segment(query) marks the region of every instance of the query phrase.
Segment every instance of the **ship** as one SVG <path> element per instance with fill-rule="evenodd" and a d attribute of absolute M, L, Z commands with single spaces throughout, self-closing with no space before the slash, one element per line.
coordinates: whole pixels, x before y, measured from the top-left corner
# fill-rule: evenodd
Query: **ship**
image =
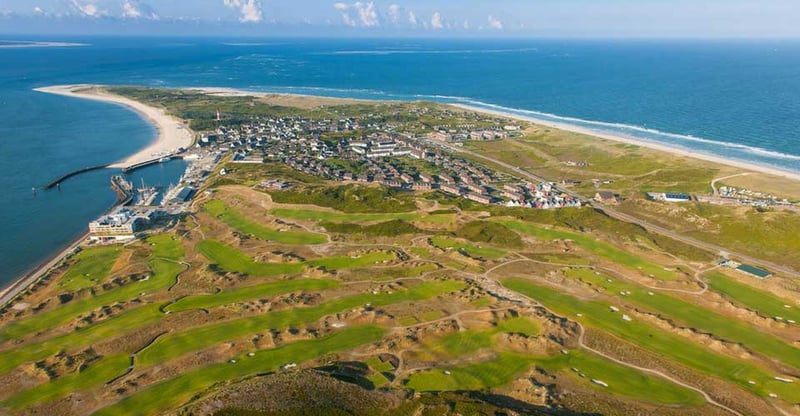
<path fill-rule="evenodd" d="M 157 187 L 153 186 L 146 186 L 142 177 L 142 183 L 141 187 L 136 190 L 138 195 L 136 200 L 135 205 L 142 206 L 149 206 L 153 204 L 159 193 Z"/>
<path fill-rule="evenodd" d="M 172 159 L 171 156 L 163 156 L 157 161 L 160 163 L 165 163 L 171 160 Z"/>

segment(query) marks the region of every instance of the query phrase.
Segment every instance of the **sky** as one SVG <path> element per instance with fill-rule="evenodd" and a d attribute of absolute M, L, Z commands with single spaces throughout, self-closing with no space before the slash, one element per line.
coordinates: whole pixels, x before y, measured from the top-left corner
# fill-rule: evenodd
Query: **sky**
<path fill-rule="evenodd" d="M 221 35 L 264 37 L 277 36 L 365 36 L 467 37 L 660 38 L 800 38 L 800 0 L 395 0 L 355 1 L 307 0 L 0 0 L 0 34 L 139 35 Z"/>

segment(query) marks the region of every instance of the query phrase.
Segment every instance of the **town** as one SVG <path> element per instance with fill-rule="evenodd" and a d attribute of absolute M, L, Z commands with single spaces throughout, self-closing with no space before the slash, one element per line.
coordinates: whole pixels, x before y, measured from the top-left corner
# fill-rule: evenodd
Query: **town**
<path fill-rule="evenodd" d="M 453 154 L 443 143 L 460 143 L 464 140 L 494 140 L 507 137 L 507 131 L 516 131 L 516 125 L 484 129 L 470 130 L 439 130 L 426 136 L 395 132 L 392 126 L 370 124 L 363 127 L 354 119 L 312 121 L 307 119 L 287 117 L 254 120 L 237 128 L 220 126 L 216 131 L 203 134 L 197 144 L 199 148 L 216 149 L 223 153 L 232 153 L 232 162 L 238 163 L 280 162 L 302 172 L 329 180 L 348 182 L 377 183 L 392 188 L 420 191 L 438 190 L 446 194 L 484 204 L 496 204 L 543 209 L 581 206 L 581 200 L 564 193 L 552 182 L 533 183 L 522 181 L 494 171 L 482 165 Z M 331 134 L 346 135 L 347 139 L 329 138 Z"/>

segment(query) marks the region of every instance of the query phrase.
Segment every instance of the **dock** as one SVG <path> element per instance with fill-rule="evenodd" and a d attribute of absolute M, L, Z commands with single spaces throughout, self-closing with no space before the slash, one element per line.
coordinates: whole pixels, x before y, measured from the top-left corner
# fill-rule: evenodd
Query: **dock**
<path fill-rule="evenodd" d="M 132 172 L 138 169 L 154 164 L 161 163 L 164 158 L 168 158 L 169 160 L 176 159 L 182 159 L 183 157 L 177 154 L 173 154 L 152 159 L 127 166 L 121 168 L 122 172 L 127 174 Z"/>

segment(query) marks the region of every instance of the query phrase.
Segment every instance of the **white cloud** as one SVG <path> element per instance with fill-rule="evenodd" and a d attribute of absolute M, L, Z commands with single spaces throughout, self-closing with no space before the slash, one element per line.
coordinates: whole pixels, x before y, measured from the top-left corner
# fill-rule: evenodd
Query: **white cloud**
<path fill-rule="evenodd" d="M 357 8 L 362 25 L 366 27 L 373 27 L 380 26 L 380 22 L 378 16 L 374 3 L 372 2 L 362 3 L 358 2 L 354 4 L 356 8 Z"/>
<path fill-rule="evenodd" d="M 39 14 L 43 13 L 43 9 L 42 8 L 38 6 L 34 6 L 32 10 L 33 10 L 34 13 Z"/>
<path fill-rule="evenodd" d="M 263 15 L 261 3 L 259 0 L 223 0 L 223 4 L 227 7 L 238 10 L 240 13 L 239 21 L 243 23 L 257 23 L 263 21 Z"/>
<path fill-rule="evenodd" d="M 99 9 L 95 3 L 95 0 L 86 0 L 82 1 L 76 0 L 71 0 L 71 6 L 81 15 L 88 17 L 99 17 L 103 16 L 108 13 L 104 10 Z"/>
<path fill-rule="evenodd" d="M 124 0 L 122 6 L 122 12 L 121 16 L 124 18 L 133 19 L 137 19 L 141 18 L 153 20 L 158 20 L 159 17 L 150 5 L 142 3 L 138 0 Z"/>
<path fill-rule="evenodd" d="M 395 4 L 391 4 L 388 8 L 388 14 L 390 19 L 393 24 L 397 24 L 400 18 L 401 7 L 399 5 Z"/>
<path fill-rule="evenodd" d="M 444 26 L 442 18 L 441 13 L 437 11 L 432 15 L 431 20 L 431 28 L 435 30 L 442 29 L 444 28 Z"/>
<path fill-rule="evenodd" d="M 341 2 L 337 2 L 332 6 L 339 11 L 345 24 L 345 25 L 353 27 L 356 26 L 356 22 L 350 14 L 349 10 L 350 6 L 347 4 Z"/>
<path fill-rule="evenodd" d="M 369 2 L 357 2 L 349 4 L 341 2 L 334 3 L 333 7 L 340 12 L 343 20 L 346 25 L 354 27 L 359 25 L 363 27 L 377 27 L 381 25 L 380 19 L 378 15 L 378 11 L 373 1 Z"/>
<path fill-rule="evenodd" d="M 503 30 L 504 27 L 502 21 L 496 18 L 491 15 L 488 16 L 489 27 L 493 29 L 499 30 Z"/>
<path fill-rule="evenodd" d="M 416 16 L 414 12 L 413 11 L 409 11 L 408 15 L 408 19 L 409 23 L 413 26 L 417 26 L 418 25 L 418 21 Z"/>
<path fill-rule="evenodd" d="M 142 13 L 137 6 L 129 1 L 125 1 L 122 6 L 123 9 L 122 16 L 126 18 L 136 19 L 141 17 Z"/>

